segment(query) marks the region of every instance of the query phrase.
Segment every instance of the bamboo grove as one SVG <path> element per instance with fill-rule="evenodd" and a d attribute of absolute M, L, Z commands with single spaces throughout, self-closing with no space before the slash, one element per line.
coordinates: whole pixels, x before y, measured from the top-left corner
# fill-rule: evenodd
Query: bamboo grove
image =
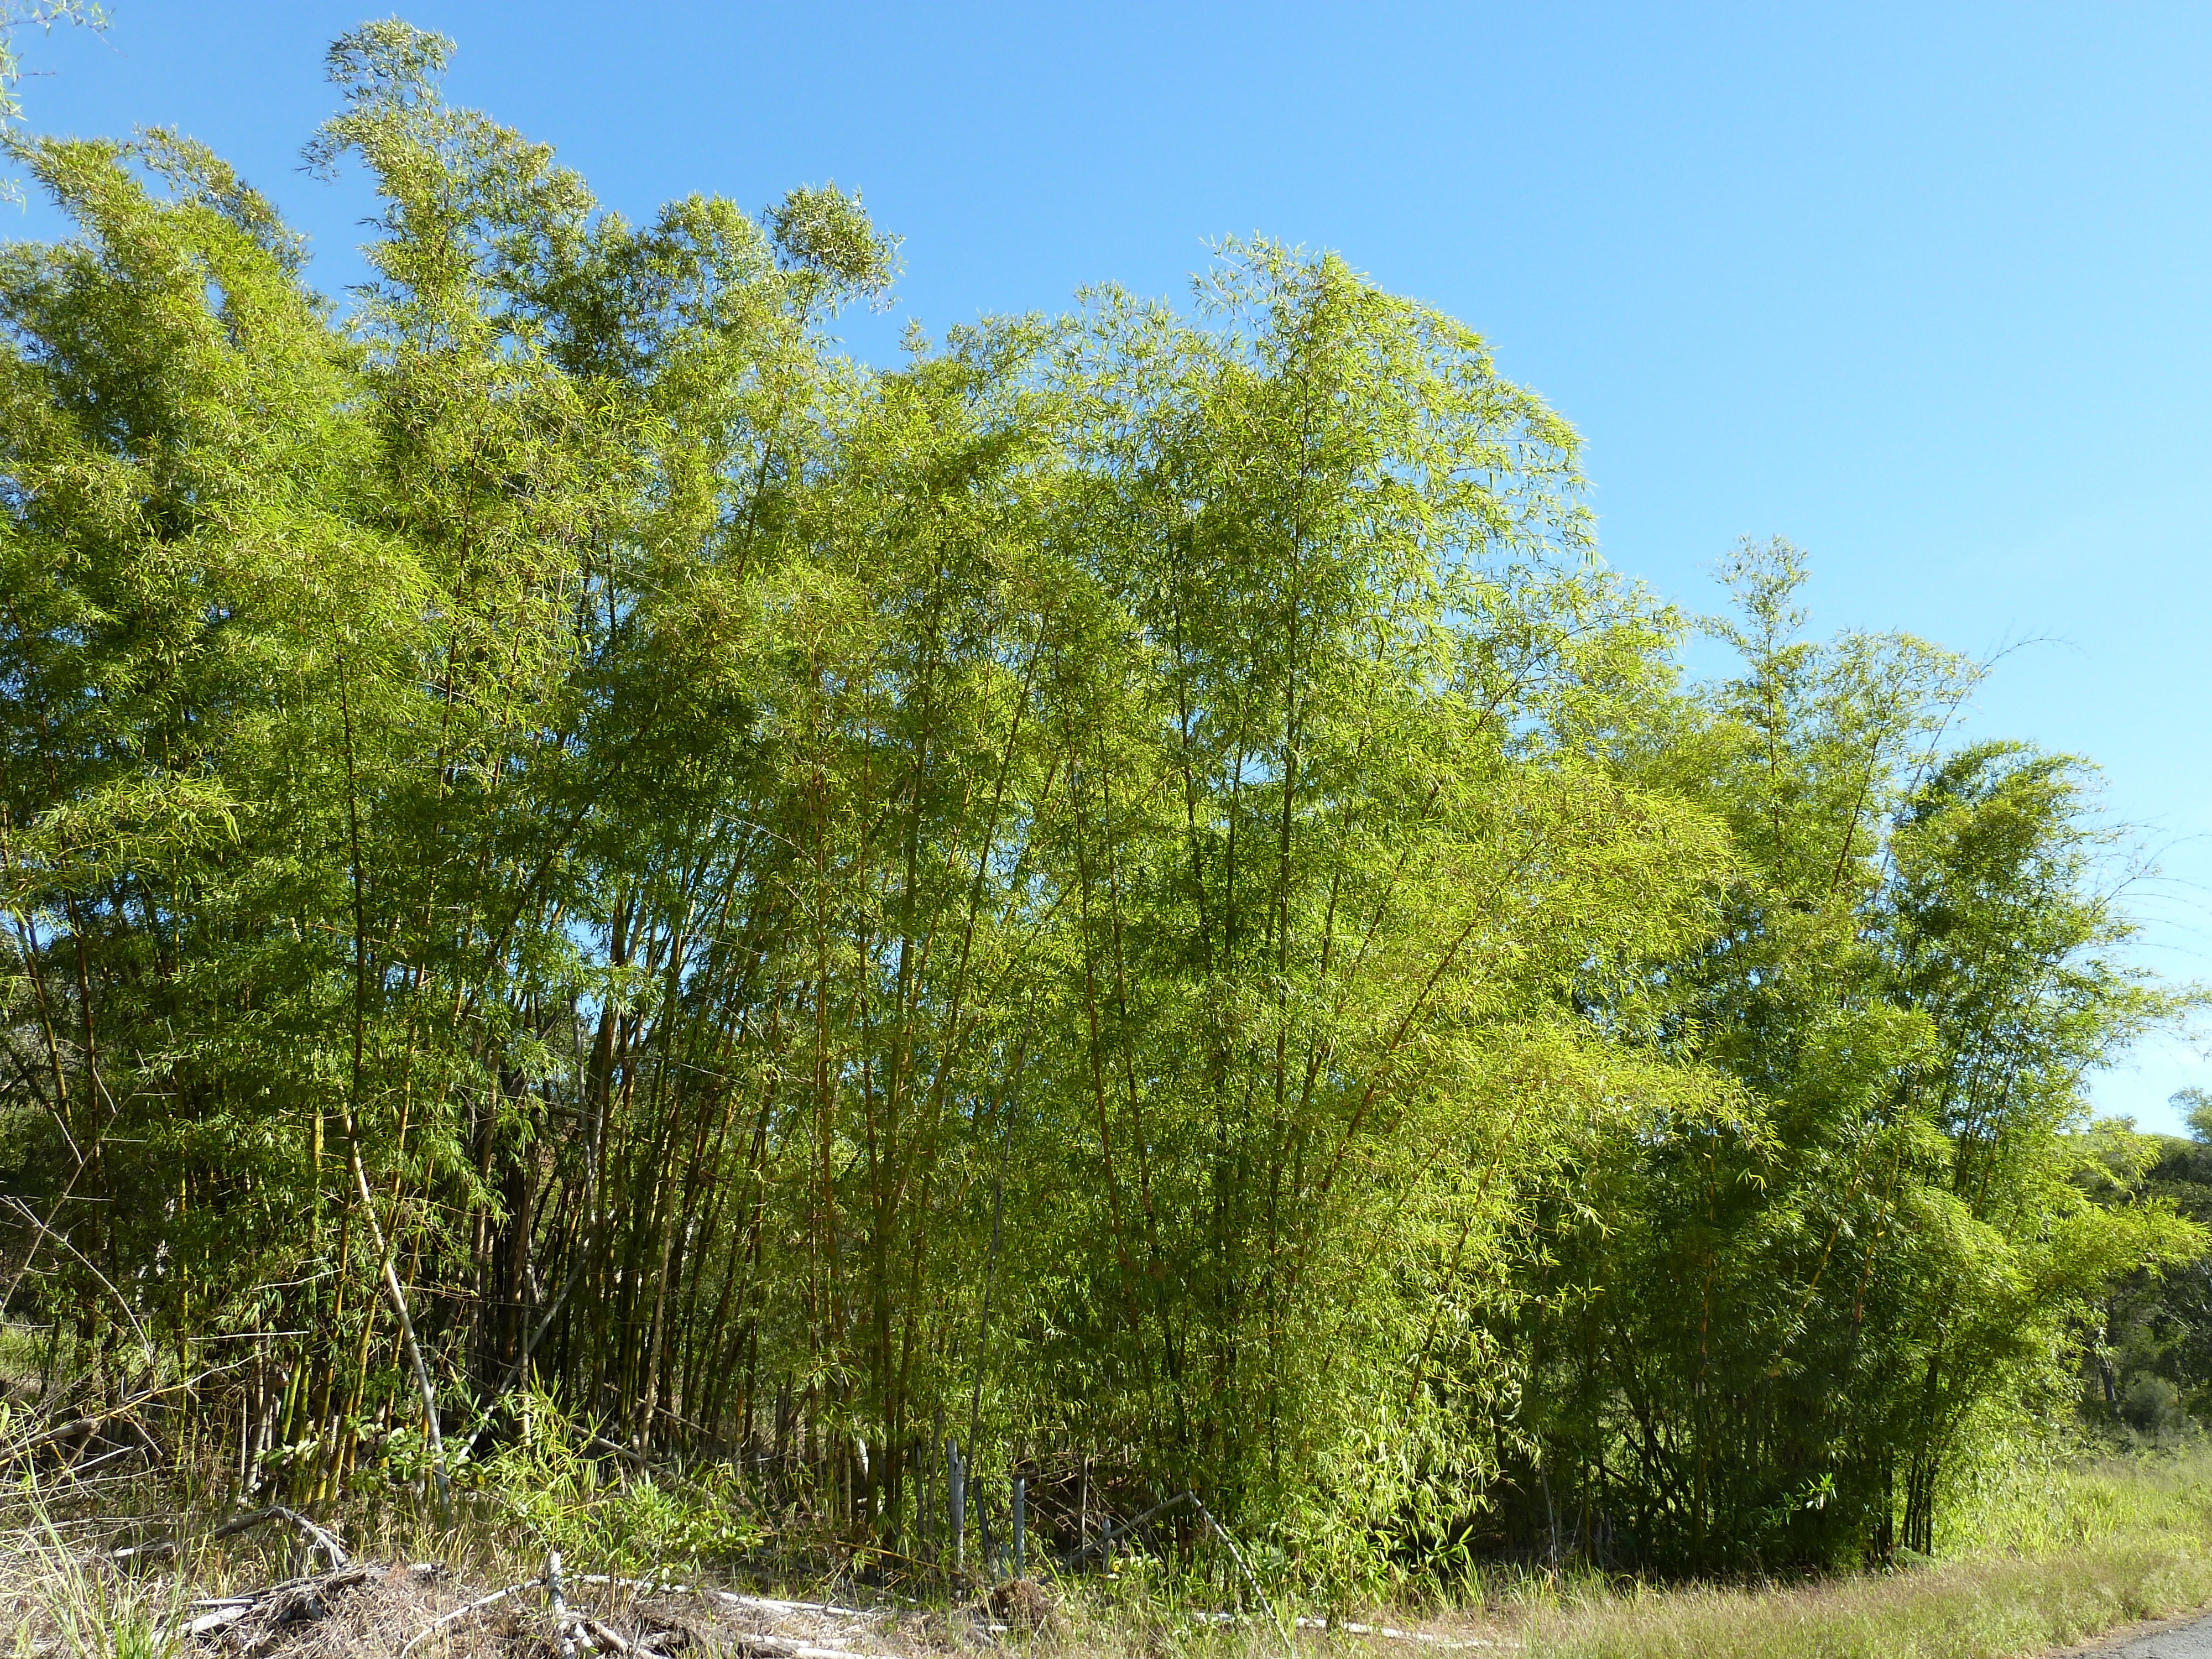
<path fill-rule="evenodd" d="M 538 145 L 438 95 L 447 42 L 385 22 L 332 49 L 339 106 L 308 160 L 373 180 L 372 279 L 342 310 L 312 289 L 301 244 L 219 159 L 181 136 L 10 143 L 15 167 L 77 229 L 0 255 L 0 852 L 7 1320 L 36 1369 L 112 1387 L 170 1366 L 240 1483 L 313 1497 L 435 1463 L 456 1480 L 509 1429 L 499 1398 L 531 1378 L 618 1456 L 719 1459 L 851 1539 L 926 1551 L 953 1440 L 977 1474 L 1118 1513 L 1185 1488 L 1304 1573 L 1351 1577 L 1501 1547 L 1696 1570 L 1814 1564 L 1935 1547 L 1942 1499 L 1995 1438 L 2069 1399 L 2106 1287 L 2203 1246 L 2166 1208 L 2100 1201 L 2124 1147 L 2086 1131 L 2081 1074 L 2187 1001 L 2133 973 L 2081 764 L 1952 732 L 1978 671 L 1908 636 L 1805 636 L 1795 550 L 1747 544 L 1728 565 L 1733 677 L 1685 678 L 1680 618 L 1595 560 L 1568 425 L 1497 373 L 1476 334 L 1321 255 L 1227 244 L 1184 311 L 1101 289 L 1065 316 L 986 319 L 872 369 L 840 355 L 834 319 L 888 294 L 898 250 L 835 187 L 799 188 L 760 216 L 700 196 L 629 225 Z"/>

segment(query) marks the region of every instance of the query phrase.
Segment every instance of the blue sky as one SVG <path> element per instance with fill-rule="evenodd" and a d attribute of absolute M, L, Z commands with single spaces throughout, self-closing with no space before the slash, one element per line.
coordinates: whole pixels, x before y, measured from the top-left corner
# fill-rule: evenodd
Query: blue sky
<path fill-rule="evenodd" d="M 1337 249 L 1388 286 L 1437 304 L 1485 331 L 1504 372 L 1545 394 L 1583 433 L 1606 557 L 1672 599 L 1706 609 L 1711 563 L 1739 535 L 1784 534 L 1812 552 L 1816 624 L 1906 629 L 1979 653 L 2019 641 L 1976 708 L 1974 730 L 2088 755 L 2106 769 L 2110 810 L 2161 854 L 2166 877 L 2136 888 L 2147 962 L 2181 978 L 2212 977 L 2212 654 L 2203 648 L 2212 560 L 2212 7 L 2173 5 L 1212 5 L 498 4 L 412 0 L 402 14 L 459 42 L 449 92 L 555 145 L 610 204 L 640 218 L 668 197 L 703 190 L 764 205 L 794 184 L 835 178 L 908 240 L 899 311 L 853 327 L 854 348 L 884 358 L 907 315 L 934 329 L 981 312 L 1056 307 L 1089 282 L 1175 294 L 1214 236 L 1255 233 Z M 23 39 L 31 124 L 86 135 L 171 123 L 215 145 L 312 236 L 325 288 L 354 279 L 363 192 L 298 173 L 296 151 L 331 102 L 319 70 L 327 40 L 381 8 L 319 0 L 112 0 L 109 33 Z M 2167 1127 L 2166 1094 L 2212 1072 L 2189 1043 L 2161 1041 L 2094 1085 L 2100 1105 Z M 52 232 L 34 206 L 10 234 Z"/>

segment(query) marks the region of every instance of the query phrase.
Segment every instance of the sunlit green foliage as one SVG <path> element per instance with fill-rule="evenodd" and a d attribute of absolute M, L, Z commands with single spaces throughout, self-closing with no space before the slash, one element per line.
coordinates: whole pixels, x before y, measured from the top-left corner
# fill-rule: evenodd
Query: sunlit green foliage
<path fill-rule="evenodd" d="M 2079 764 L 1942 737 L 1973 669 L 1911 639 L 1798 640 L 1794 551 L 1747 549 L 1730 567 L 1740 679 L 1686 688 L 1673 662 L 1681 621 L 1595 560 L 1569 427 L 1496 372 L 1479 337 L 1322 255 L 1226 244 L 1184 313 L 1109 289 L 1064 318 L 987 319 L 878 372 L 841 357 L 827 330 L 843 307 L 883 301 L 899 258 L 852 195 L 806 186 L 760 217 L 697 197 L 631 227 L 541 148 L 437 94 L 448 42 L 386 21 L 332 48 L 341 109 L 308 147 L 316 167 L 365 167 L 380 196 L 367 285 L 343 318 L 307 287 L 298 241 L 220 161 L 177 135 L 16 148 L 78 234 L 0 256 L 0 877 L 9 934 L 0 1151 L 15 1211 L 9 1273 L 55 1366 L 121 1379 L 149 1345 L 224 1367 L 204 1409 L 234 1431 L 239 1479 L 324 1494 L 355 1471 L 530 1459 L 529 1370 L 610 1457 L 718 1454 L 848 1536 L 936 1552 L 948 1439 L 967 1447 L 987 1516 L 1023 1467 L 1047 1531 L 1182 1489 L 1313 1577 L 1372 1582 L 1494 1537 L 1670 1565 L 1788 1565 L 1920 1547 L 1962 1447 L 2062 1390 L 2096 1297 L 2200 1242 L 2162 1206 L 2090 1202 L 2080 1076 L 2175 1002 L 2121 967 Z M 423 1437 L 416 1352 L 445 1433 Z"/>
<path fill-rule="evenodd" d="M 1626 1531 L 1632 1553 L 1705 1568 L 1929 1550 L 1948 1459 L 2023 1406 L 2061 1407 L 2072 1397 L 2071 1340 L 2094 1323 L 2096 1297 L 2118 1273 L 2193 1255 L 2202 1239 L 2164 1204 L 2099 1205 L 2106 1170 L 2081 1127 L 2081 1075 L 2179 1004 L 2114 958 L 2129 927 L 2100 885 L 2100 849 L 2080 763 L 2007 744 L 1936 745 L 1974 672 L 1915 639 L 1846 636 L 1822 647 L 1795 637 L 1801 556 L 1783 544 L 1742 550 L 1729 573 L 1742 617 L 1717 628 L 1744 655 L 1744 674 L 1711 694 L 1706 726 L 1668 763 L 1729 823 L 1744 865 L 1720 897 L 1720 927 L 1666 977 L 1675 999 L 1666 1046 L 1726 1069 L 1762 1103 L 1752 1130 L 1612 1144 L 1591 1166 L 1586 1210 L 1565 1215 L 1525 1334 L 1551 1466 L 1522 1480 L 1521 1525 Z"/>

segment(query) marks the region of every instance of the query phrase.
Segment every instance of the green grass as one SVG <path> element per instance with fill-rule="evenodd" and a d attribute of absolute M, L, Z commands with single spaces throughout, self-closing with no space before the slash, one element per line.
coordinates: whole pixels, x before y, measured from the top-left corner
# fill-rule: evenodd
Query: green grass
<path fill-rule="evenodd" d="M 1804 1589 L 1753 1590 L 1687 1589 L 1544 1613 L 1526 1632 L 1526 1651 L 1546 1659 L 1984 1659 L 2040 1653 L 2082 1640 L 2129 1622 L 2191 1608 L 2212 1598 L 2212 1565 L 2200 1546 L 2191 1553 L 2155 1547 L 2096 1547 L 2052 1557 L 1970 1561 Z"/>
<path fill-rule="evenodd" d="M 1952 1508 L 1940 1559 L 1808 1583 L 1727 1586 L 1638 1583 L 1587 1572 L 1548 1576 L 1488 1571 L 1480 1602 L 1444 1611 L 1372 1610 L 1366 1621 L 1497 1644 L 1465 1654 L 1383 1639 L 1301 1631 L 1301 1655 L 1480 1659 L 1492 1651 L 1536 1659 L 2007 1659 L 2048 1653 L 2141 1620 L 2187 1612 L 2212 1602 L 2212 1448 L 2199 1446 L 2063 1460 L 2021 1457 L 1993 1468 Z M 1283 1659 L 1281 1639 L 1259 1625 L 1204 1631 L 1139 1583 L 1123 1592 L 1093 1581 L 1075 1589 L 1075 1650 L 1106 1659 L 1174 1654 L 1180 1659 Z"/>
<path fill-rule="evenodd" d="M 2212 1452 L 2200 1448 L 2055 1466 L 2022 1465 L 1986 1483 L 1954 1517 L 1948 1559 L 1803 1587 L 1586 1589 L 1531 1604 L 1515 1622 L 1530 1659 L 1987 1659 L 2045 1653 L 2141 1620 L 2185 1612 L 2212 1602 Z"/>
<path fill-rule="evenodd" d="M 12 1655 L 44 1654 L 70 1659 L 169 1659 L 175 1644 L 162 1633 L 178 1623 L 184 1588 L 178 1579 L 137 1580 L 92 1568 L 67 1543 L 42 1510 L 33 1505 L 31 1523 L 0 1539 L 0 1613 L 15 1626 Z"/>

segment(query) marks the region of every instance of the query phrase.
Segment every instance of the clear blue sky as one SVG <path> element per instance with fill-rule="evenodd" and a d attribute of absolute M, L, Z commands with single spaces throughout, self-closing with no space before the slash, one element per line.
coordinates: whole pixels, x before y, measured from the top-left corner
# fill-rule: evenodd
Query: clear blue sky
<path fill-rule="evenodd" d="M 835 178 L 908 240 L 900 311 L 853 329 L 855 349 L 882 356 L 907 314 L 933 328 L 985 311 L 1055 307 L 1087 282 L 1176 293 L 1212 236 L 1247 232 L 1336 248 L 1387 285 L 1437 304 L 1484 331 L 1506 373 L 1542 392 L 1583 434 L 1606 557 L 1674 599 L 1707 608 L 1711 562 L 1740 534 L 1785 534 L 1812 551 L 1819 624 L 1905 629 L 1976 653 L 2026 638 L 1979 703 L 1975 729 L 2089 755 L 2107 769 L 2109 807 L 2163 849 L 2167 879 L 2139 889 L 2148 961 L 2182 978 L 2212 977 L 2212 669 L 2203 645 L 2212 562 L 2212 6 L 2131 5 L 1189 4 L 500 4 L 412 0 L 402 14 L 460 43 L 449 92 L 555 145 L 610 204 L 635 217 L 692 190 L 766 204 L 795 183 Z M 90 135 L 171 123 L 215 145 L 312 235 L 326 288 L 354 279 L 362 192 L 298 173 L 296 151 L 331 103 L 319 70 L 326 41 L 374 12 L 368 0 L 113 0 L 108 35 L 23 39 L 32 125 Z M 2167 1042 L 2094 1085 L 2100 1104 L 2166 1127 L 2166 1093 L 2212 1074 L 2194 1048 Z M 52 230 L 36 209 L 16 216 L 21 234 Z"/>

